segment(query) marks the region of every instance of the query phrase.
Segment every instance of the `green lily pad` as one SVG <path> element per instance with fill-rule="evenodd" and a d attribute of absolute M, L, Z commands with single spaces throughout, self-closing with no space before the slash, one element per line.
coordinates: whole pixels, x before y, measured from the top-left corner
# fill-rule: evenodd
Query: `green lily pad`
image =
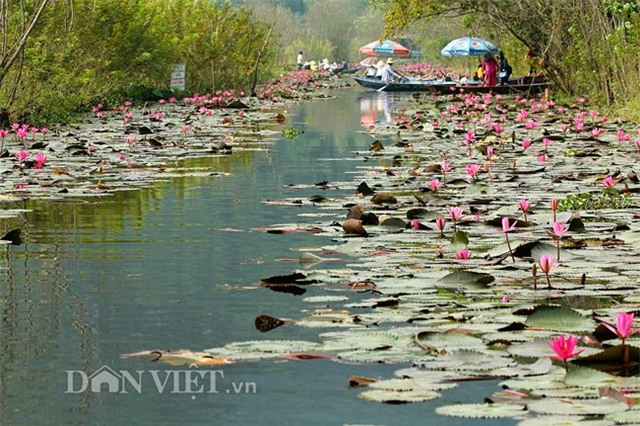
<path fill-rule="evenodd" d="M 232 352 L 247 353 L 255 352 L 260 353 L 269 353 L 280 354 L 311 351 L 316 349 L 320 346 L 318 343 L 305 341 L 290 341 L 284 340 L 280 341 L 272 340 L 265 340 L 261 341 L 249 341 L 229 343 L 224 348 L 228 351 Z"/>
<path fill-rule="evenodd" d="M 546 338 L 534 339 L 536 340 L 521 343 L 517 343 L 507 348 L 507 352 L 512 355 L 530 358 L 536 358 L 554 356 L 553 350 L 549 346 Z"/>
<path fill-rule="evenodd" d="M 556 426 L 610 426 L 614 425 L 614 421 L 604 420 L 595 420 L 589 417 L 547 416 L 541 416 L 520 421 L 517 426 L 547 426 L 551 425 Z"/>
<path fill-rule="evenodd" d="M 609 385 L 617 385 L 622 379 L 597 370 L 576 365 L 571 365 L 565 378 L 565 382 L 568 386 L 581 387 L 599 387 Z"/>
<path fill-rule="evenodd" d="M 640 424 L 640 410 L 635 409 L 631 410 L 613 413 L 605 416 L 605 419 L 615 422 L 615 424 Z"/>
<path fill-rule="evenodd" d="M 466 350 L 462 350 L 435 357 L 421 357 L 419 362 L 415 362 L 416 367 L 426 370 L 444 370 L 462 372 L 466 373 L 487 371 L 516 365 L 513 359 L 492 354 Z"/>
<path fill-rule="evenodd" d="M 585 331 L 593 329 L 596 325 L 594 320 L 588 317 L 584 316 L 569 308 L 557 306 L 542 305 L 544 306 L 537 306 L 528 317 L 525 323 L 528 327 L 540 328 L 548 330 L 567 332 Z"/>
<path fill-rule="evenodd" d="M 571 400 L 545 398 L 528 404 L 528 410 L 535 413 L 557 415 L 574 416 L 597 415 L 602 415 L 625 411 L 629 408 L 627 405 L 614 399 L 607 398 L 603 398 L 592 400 L 579 400 L 571 399 Z"/>
<path fill-rule="evenodd" d="M 453 351 L 463 349 L 477 349 L 484 348 L 485 345 L 482 339 L 470 335 L 453 332 L 427 331 L 421 331 L 415 335 L 415 340 L 418 345 L 424 349 L 430 350 L 433 349 L 445 349 Z"/>
<path fill-rule="evenodd" d="M 524 405 L 510 404 L 455 404 L 453 405 L 442 406 L 435 409 L 436 414 L 456 417 L 469 418 L 484 418 L 488 419 L 493 418 L 511 418 L 521 416 L 526 413 L 526 408 Z"/>
<path fill-rule="evenodd" d="M 467 233 L 463 231 L 457 230 L 450 239 L 450 243 L 455 247 L 466 247 L 469 243 L 469 237 Z"/>
<path fill-rule="evenodd" d="M 358 396 L 362 399 L 378 402 L 392 404 L 401 404 L 418 402 L 422 402 L 439 398 L 441 394 L 431 391 L 424 390 L 406 391 L 391 391 L 377 389 L 363 392 Z"/>
<path fill-rule="evenodd" d="M 322 303 L 337 302 L 349 300 L 348 297 L 344 296 L 314 296 L 310 297 L 307 297 L 303 299 L 304 302 L 315 303 Z"/>
<path fill-rule="evenodd" d="M 433 381 L 433 382 L 425 380 L 422 378 L 416 378 L 412 379 L 396 379 L 380 380 L 369 384 L 369 388 L 386 390 L 389 391 L 401 391 L 421 390 L 436 391 L 450 389 L 456 387 L 457 383 L 448 383 Z"/>
<path fill-rule="evenodd" d="M 456 271 L 444 277 L 437 281 L 436 285 L 443 287 L 462 287 L 472 289 L 483 289 L 487 288 L 489 284 L 495 280 L 493 276 L 489 274 L 470 271 Z"/>

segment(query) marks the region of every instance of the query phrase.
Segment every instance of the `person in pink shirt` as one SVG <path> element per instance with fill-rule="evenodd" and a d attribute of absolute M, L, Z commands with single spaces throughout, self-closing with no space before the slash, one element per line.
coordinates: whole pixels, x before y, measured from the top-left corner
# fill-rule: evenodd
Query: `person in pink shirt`
<path fill-rule="evenodd" d="M 497 80 L 497 76 L 499 67 L 498 63 L 494 57 L 490 52 L 484 54 L 484 59 L 482 60 L 483 78 L 485 85 L 491 87 L 496 86 Z"/>

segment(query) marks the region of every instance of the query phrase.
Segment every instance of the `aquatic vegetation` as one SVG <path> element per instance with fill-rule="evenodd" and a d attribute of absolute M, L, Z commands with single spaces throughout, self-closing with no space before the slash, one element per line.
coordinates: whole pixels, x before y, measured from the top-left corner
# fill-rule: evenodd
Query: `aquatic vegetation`
<path fill-rule="evenodd" d="M 283 137 L 287 139 L 293 139 L 301 134 L 302 132 L 298 129 L 291 127 L 290 127 L 283 129 L 281 132 Z"/>
<path fill-rule="evenodd" d="M 558 201 L 558 211 L 580 211 L 604 209 L 625 209 L 634 206 L 636 203 L 631 195 L 619 192 L 606 191 L 601 193 L 589 193 L 571 194 Z"/>

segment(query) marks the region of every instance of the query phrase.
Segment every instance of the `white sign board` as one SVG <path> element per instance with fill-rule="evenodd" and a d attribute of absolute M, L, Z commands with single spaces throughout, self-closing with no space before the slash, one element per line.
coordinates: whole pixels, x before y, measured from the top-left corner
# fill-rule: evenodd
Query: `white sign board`
<path fill-rule="evenodd" d="M 175 64 L 173 71 L 171 75 L 170 88 L 178 90 L 185 90 L 186 63 L 181 63 L 176 65 Z"/>

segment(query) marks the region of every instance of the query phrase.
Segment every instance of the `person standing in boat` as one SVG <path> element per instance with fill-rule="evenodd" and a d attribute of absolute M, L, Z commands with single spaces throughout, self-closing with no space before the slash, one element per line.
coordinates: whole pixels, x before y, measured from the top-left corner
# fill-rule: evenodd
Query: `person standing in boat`
<path fill-rule="evenodd" d="M 512 73 L 512 68 L 505 57 L 502 51 L 500 51 L 499 56 L 499 70 L 500 84 L 503 85 L 507 83 Z"/>
<path fill-rule="evenodd" d="M 496 86 L 499 67 L 499 65 L 494 56 L 490 52 L 486 52 L 484 56 L 482 63 L 483 74 L 483 78 L 485 85 L 491 87 Z"/>
<path fill-rule="evenodd" d="M 389 58 L 386 63 L 382 70 L 382 74 L 381 78 L 382 82 L 389 83 L 395 80 L 402 78 L 403 76 L 394 70 L 393 70 L 392 66 L 394 62 L 393 58 Z"/>

